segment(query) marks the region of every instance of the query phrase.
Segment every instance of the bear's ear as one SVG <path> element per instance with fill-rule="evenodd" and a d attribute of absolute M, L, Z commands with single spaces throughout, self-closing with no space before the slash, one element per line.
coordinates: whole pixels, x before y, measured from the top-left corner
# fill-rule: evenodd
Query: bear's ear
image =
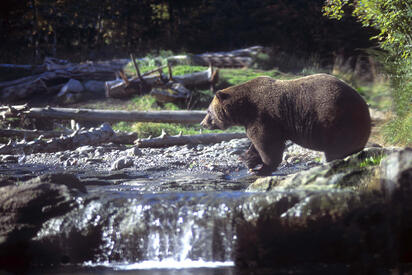
<path fill-rule="evenodd" d="M 230 94 L 219 91 L 216 94 L 217 99 L 221 102 L 222 102 L 227 99 L 230 98 Z"/>

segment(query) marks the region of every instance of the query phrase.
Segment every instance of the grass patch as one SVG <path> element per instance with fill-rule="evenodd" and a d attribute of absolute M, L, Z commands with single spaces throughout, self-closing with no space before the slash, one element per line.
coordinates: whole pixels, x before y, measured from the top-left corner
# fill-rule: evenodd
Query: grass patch
<path fill-rule="evenodd" d="M 384 135 L 385 141 L 391 144 L 394 144 L 408 146 L 412 146 L 412 112 L 402 117 L 399 116 L 394 118 L 383 126 L 383 131 L 382 129 Z"/>
<path fill-rule="evenodd" d="M 380 164 L 384 156 L 382 155 L 378 155 L 376 156 L 371 156 L 365 159 L 359 163 L 359 167 L 362 168 L 373 166 L 376 166 Z"/>
<path fill-rule="evenodd" d="M 358 92 L 366 101 L 370 107 L 381 110 L 389 110 L 392 104 L 392 101 L 390 96 L 391 92 L 391 88 L 388 81 L 378 81 L 377 82 L 356 86 L 354 87 Z"/>
<path fill-rule="evenodd" d="M 172 66 L 172 72 L 173 76 L 177 76 L 182 75 L 198 72 L 204 71 L 208 69 L 208 67 L 202 66 L 179 65 L 175 65 L 177 66 Z M 136 61 L 139 67 L 140 72 L 143 74 L 164 65 L 168 65 L 166 59 L 165 61 L 157 63 L 148 63 L 140 61 Z M 131 62 L 126 65 L 126 66 L 124 70 L 127 75 L 132 76 L 136 75 L 136 71 L 132 62 Z M 163 68 L 162 70 L 163 74 L 168 75 L 168 68 Z"/>
<path fill-rule="evenodd" d="M 212 130 L 204 129 L 199 125 L 191 125 L 168 123 L 139 122 L 135 123 L 129 122 L 118 122 L 112 126 L 114 130 L 129 132 L 136 132 L 139 138 L 146 138 L 150 136 L 155 137 L 160 136 L 163 130 L 170 135 L 176 135 L 180 133 L 184 135 L 194 135 L 202 133 L 221 133 L 226 131 L 229 132 L 241 132 L 245 130 L 241 127 L 232 127 L 225 131 L 219 130 Z"/>

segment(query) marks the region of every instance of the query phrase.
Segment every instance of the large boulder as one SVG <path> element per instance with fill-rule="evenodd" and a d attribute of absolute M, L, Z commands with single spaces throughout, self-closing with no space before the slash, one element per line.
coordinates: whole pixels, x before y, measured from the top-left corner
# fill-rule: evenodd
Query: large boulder
<path fill-rule="evenodd" d="M 29 265 L 32 257 L 35 251 L 31 251 L 30 244 L 31 240 L 36 234 L 44 222 L 54 217 L 62 215 L 70 211 L 76 203 L 73 195 L 86 190 L 79 185 L 80 181 L 75 176 L 68 174 L 55 174 L 53 175 L 45 175 L 29 181 L 22 183 L 0 187 L 0 270 L 3 268 L 16 272 L 23 272 Z"/>
<path fill-rule="evenodd" d="M 379 173 L 378 165 L 380 160 L 385 156 L 400 149 L 398 148 L 385 148 L 373 147 L 342 159 L 337 160 L 314 167 L 308 170 L 285 176 L 274 176 L 259 178 L 245 190 L 250 192 L 263 191 L 278 191 L 303 189 L 308 190 L 333 190 L 337 188 L 341 189 L 344 188 L 360 190 L 369 189 L 380 189 L 379 180 L 375 180 Z"/>
<path fill-rule="evenodd" d="M 236 265 L 240 267 L 268 267 L 278 269 L 287 266 L 308 271 L 307 267 L 314 268 L 321 272 L 318 268 L 323 266 L 342 267 L 346 272 L 365 273 L 384 272 L 400 264 L 412 262 L 412 149 L 382 149 L 374 148 L 358 153 L 343 160 L 339 160 L 286 177 L 270 177 L 259 179 L 248 188 L 249 191 L 267 191 L 267 202 L 257 204 L 252 202 L 253 196 L 248 199 L 242 207 L 242 217 L 237 226 L 237 241 L 235 257 Z M 383 156 L 381 163 L 373 161 Z"/>

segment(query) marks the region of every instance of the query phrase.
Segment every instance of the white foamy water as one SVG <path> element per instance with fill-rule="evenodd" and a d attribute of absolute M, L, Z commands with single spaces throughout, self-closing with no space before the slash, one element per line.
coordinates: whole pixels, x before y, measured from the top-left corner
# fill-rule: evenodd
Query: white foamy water
<path fill-rule="evenodd" d="M 111 268 L 115 270 L 136 270 L 159 269 L 178 269 L 201 268 L 212 268 L 231 267 L 235 266 L 233 261 L 217 262 L 212 262 L 200 260 L 189 260 L 177 261 L 173 259 L 168 259 L 161 261 L 145 261 L 137 263 L 112 263 L 106 262 L 98 263 L 86 262 L 83 266 L 94 267 L 102 266 Z"/>

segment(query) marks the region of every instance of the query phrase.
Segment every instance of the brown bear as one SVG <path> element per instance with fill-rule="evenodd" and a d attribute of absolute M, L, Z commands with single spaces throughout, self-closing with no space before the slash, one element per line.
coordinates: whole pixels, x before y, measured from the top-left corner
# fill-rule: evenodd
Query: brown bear
<path fill-rule="evenodd" d="M 259 77 L 242 84 L 225 89 L 217 92 L 208 109 L 208 113 L 201 123 L 203 127 L 211 129 L 224 129 L 234 125 L 244 126 L 248 137 L 252 143 L 250 147 L 242 157 L 250 169 L 261 176 L 271 174 L 281 162 L 286 140 L 290 140 L 306 148 L 324 152 L 327 161 L 338 159 L 362 150 L 367 142 L 371 131 L 371 120 L 367 104 L 357 92 L 344 82 L 333 76 L 326 74 L 316 74 L 291 80 L 276 80 L 269 77 Z"/>

